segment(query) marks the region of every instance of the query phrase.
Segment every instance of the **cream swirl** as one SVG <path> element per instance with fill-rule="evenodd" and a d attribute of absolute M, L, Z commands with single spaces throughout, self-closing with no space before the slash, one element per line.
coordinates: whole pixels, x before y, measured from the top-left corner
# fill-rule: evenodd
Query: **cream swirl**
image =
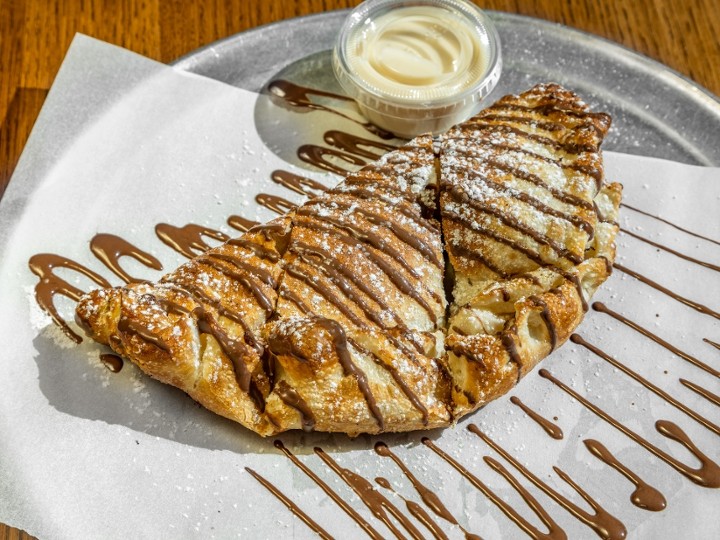
<path fill-rule="evenodd" d="M 394 9 L 383 14 L 357 32 L 348 50 L 348 60 L 356 74 L 368 84 L 383 94 L 403 99 L 436 99 L 455 94 L 473 85 L 484 73 L 487 63 L 486 47 L 476 29 L 466 20 L 445 9 L 427 5 Z"/>

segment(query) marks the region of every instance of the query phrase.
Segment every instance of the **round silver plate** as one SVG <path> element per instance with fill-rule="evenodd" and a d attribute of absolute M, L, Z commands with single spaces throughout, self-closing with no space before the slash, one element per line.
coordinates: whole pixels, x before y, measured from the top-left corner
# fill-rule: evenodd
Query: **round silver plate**
<path fill-rule="evenodd" d="M 505 94 L 520 92 L 539 82 L 557 82 L 577 92 L 595 109 L 609 112 L 613 118 L 613 128 L 603 147 L 608 150 L 668 159 L 690 164 L 720 166 L 720 147 L 717 143 L 717 135 L 720 131 L 720 99 L 666 66 L 606 40 L 564 26 L 513 14 L 490 12 L 501 36 L 504 70 L 500 82 L 488 99 L 488 103 Z M 335 37 L 348 11 L 341 10 L 287 20 L 260 27 L 222 40 L 184 56 L 175 63 L 177 67 L 252 91 L 261 91 L 266 83 L 282 74 L 284 78 L 294 77 L 296 82 L 324 89 L 335 84 L 329 60 Z"/>

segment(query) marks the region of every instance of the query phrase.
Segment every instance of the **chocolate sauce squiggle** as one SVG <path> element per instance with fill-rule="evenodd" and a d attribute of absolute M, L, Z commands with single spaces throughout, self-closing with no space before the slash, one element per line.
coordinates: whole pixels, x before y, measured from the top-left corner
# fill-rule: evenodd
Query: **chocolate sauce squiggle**
<path fill-rule="evenodd" d="M 223 242 L 230 240 L 227 235 L 219 231 L 204 226 L 193 224 L 188 224 L 182 227 L 178 227 L 165 223 L 161 223 L 155 226 L 155 231 L 159 239 L 164 243 L 182 255 L 190 259 L 194 258 L 199 252 L 202 253 L 212 248 L 202 238 L 207 237 Z"/>
<path fill-rule="evenodd" d="M 312 179 L 305 177 L 283 170 L 276 170 L 271 173 L 270 178 L 276 183 L 301 195 L 311 198 L 315 197 L 324 192 L 328 189 L 325 185 Z"/>
<path fill-rule="evenodd" d="M 276 98 L 280 98 L 292 106 L 312 110 L 325 111 L 336 115 L 362 126 L 366 130 L 382 139 L 390 139 L 395 138 L 393 134 L 374 125 L 368 122 L 363 122 L 356 120 L 334 108 L 316 103 L 311 100 L 309 96 L 315 96 L 324 97 L 346 102 L 352 102 L 352 98 L 344 95 L 332 93 L 316 89 L 301 86 L 286 80 L 279 80 L 270 81 L 267 88 L 269 93 Z"/>
<path fill-rule="evenodd" d="M 197 258 L 198 262 L 206 263 L 210 260 L 214 259 L 228 263 L 245 272 L 253 276 L 272 289 L 276 289 L 278 284 L 270 272 L 260 266 L 253 264 L 248 264 L 244 259 L 237 256 L 225 253 L 219 253 L 216 252 L 203 255 Z"/>
<path fill-rule="evenodd" d="M 598 190 L 603 178 L 603 172 L 597 168 L 580 163 L 566 163 L 561 159 L 556 159 L 544 156 L 539 154 L 516 146 L 512 146 L 506 143 L 496 143 L 494 142 L 490 144 L 495 148 L 507 153 L 516 152 L 525 157 L 519 159 L 521 162 L 527 159 L 533 159 L 556 166 L 559 169 L 565 174 L 565 169 L 578 172 L 586 175 L 594 179 Z"/>
<path fill-rule="evenodd" d="M 540 296 L 532 295 L 527 299 L 536 306 L 541 308 L 540 315 L 544 322 L 548 331 L 550 341 L 551 351 L 555 350 L 558 344 L 557 330 L 554 322 L 553 322 L 549 307 L 545 301 Z M 578 292 L 582 299 L 581 287 Z M 555 292 L 552 289 L 550 293 Z"/>
<path fill-rule="evenodd" d="M 547 379 L 574 398 L 592 412 L 670 466 L 679 473 L 698 485 L 709 488 L 720 488 L 720 466 L 700 451 L 686 434 L 675 423 L 665 420 L 658 420 L 655 424 L 656 430 L 662 435 L 680 443 L 694 455 L 702 465 L 695 469 L 679 461 L 663 451 L 615 419 L 607 413 L 580 395 L 565 384 L 550 374 L 546 369 L 542 368 L 538 371 L 540 376 Z"/>
<path fill-rule="evenodd" d="M 433 215 L 427 216 L 414 205 L 407 200 L 416 198 L 416 195 L 392 183 L 378 183 L 378 175 L 392 174 L 392 170 L 388 173 L 376 171 L 372 172 L 364 170 L 348 177 L 343 181 L 342 185 L 336 188 L 337 192 L 366 200 L 382 201 L 390 205 L 394 206 L 394 210 L 399 212 L 415 222 L 415 224 L 433 233 L 439 231 L 439 223 L 433 219 Z M 368 185 L 372 188 L 363 187 Z M 430 188 L 435 189 L 431 184 Z"/>
<path fill-rule="evenodd" d="M 662 346 L 681 358 L 686 361 L 714 376 L 720 378 L 720 372 L 707 364 L 677 348 L 650 331 L 607 307 L 603 302 L 594 302 L 592 306 L 594 310 L 608 315 L 619 321 Z"/>
<path fill-rule="evenodd" d="M 298 260 L 313 268 L 319 268 L 330 282 L 334 284 L 343 294 L 346 299 L 354 303 L 364 314 L 370 322 L 385 330 L 390 328 L 382 319 L 376 311 L 356 293 L 349 281 L 345 280 L 340 272 L 321 258 L 312 257 L 298 249 Z M 346 302 L 324 287 L 315 282 L 310 276 L 299 271 L 297 264 L 287 266 L 286 270 L 291 276 L 303 281 L 318 292 L 360 328 L 367 329 L 368 325 L 348 307 Z M 388 333 L 385 337 L 399 349 L 409 355 L 414 355 L 411 349 L 397 337 Z M 424 353 L 421 345 L 410 339 L 411 335 L 405 327 L 401 328 L 403 334 L 415 348 L 417 353 Z"/>
<path fill-rule="evenodd" d="M 249 467 L 244 468 L 250 474 L 293 513 L 311 529 L 325 540 L 334 540 L 334 538 L 324 529 L 319 525 L 286 496 L 276 487 L 273 484 Z"/>
<path fill-rule="evenodd" d="M 161 336 L 157 335 L 150 329 L 141 323 L 128 318 L 122 314 L 123 310 L 122 305 L 124 297 L 121 292 L 120 301 L 121 306 L 120 311 L 121 314 L 117 324 L 117 329 L 119 333 L 135 335 L 144 341 L 151 344 L 160 350 L 166 353 L 170 353 L 171 349 Z"/>
<path fill-rule="evenodd" d="M 275 305 L 273 300 L 265 294 L 261 285 L 256 282 L 257 274 L 248 272 L 237 272 L 219 263 L 215 259 L 220 257 L 216 255 L 211 258 L 210 256 L 203 258 L 202 256 L 196 259 L 197 263 L 202 264 L 207 267 L 211 268 L 243 286 L 247 290 L 253 295 L 259 307 L 265 311 L 266 316 L 270 316 L 273 313 Z M 256 279 L 250 279 L 250 275 L 256 277 Z"/>
<path fill-rule="evenodd" d="M 381 367 L 388 372 L 389 372 L 394 381 L 413 406 L 421 413 L 423 426 L 428 424 L 428 410 L 416 394 L 412 390 L 398 370 L 395 366 L 385 363 L 378 355 L 362 346 L 350 337 L 347 337 L 348 341 L 359 353 L 369 357 L 373 360 L 375 364 Z"/>
<path fill-rule="evenodd" d="M 549 137 L 531 133 L 509 125 L 505 125 L 486 122 L 482 118 L 475 121 L 470 120 L 466 125 L 472 126 L 473 132 L 477 131 L 478 134 L 492 137 L 494 134 L 499 132 L 512 135 L 515 139 L 519 136 L 525 139 L 556 150 L 560 150 L 573 153 L 578 147 L 578 145 L 562 141 L 557 141 Z M 584 150 L 590 152 L 594 152 L 598 150 L 598 145 L 590 145 Z M 492 107 L 499 108 L 500 105 L 496 104 Z M 554 113 L 558 112 L 555 109 Z"/>
<path fill-rule="evenodd" d="M 336 130 L 330 130 L 324 133 L 324 141 L 329 144 L 349 153 L 375 161 L 380 158 L 386 152 L 394 150 L 398 148 L 397 146 L 368 139 L 345 132 Z M 380 153 L 372 152 L 366 149 L 368 147 L 378 149 Z"/>
<path fill-rule="evenodd" d="M 301 423 L 303 431 L 308 432 L 313 431 L 316 420 L 314 415 L 310 407 L 303 399 L 298 392 L 283 380 L 280 380 L 273 390 L 285 404 L 297 410 L 301 416 Z"/>
<path fill-rule="evenodd" d="M 61 317 L 54 304 L 54 298 L 57 294 L 78 302 L 85 292 L 59 277 L 52 271 L 56 268 L 63 268 L 75 271 L 89 278 L 103 288 L 110 288 L 111 284 L 97 273 L 70 259 L 55 254 L 41 253 L 32 256 L 28 262 L 29 268 L 40 279 L 35 287 L 35 297 L 38 304 L 51 318 L 54 323 L 60 328 L 66 336 L 76 343 L 82 343 L 82 338 L 70 328 L 66 321 Z"/>
<path fill-rule="evenodd" d="M 573 343 L 581 345 L 608 363 L 621 371 L 667 402 L 699 423 L 717 435 L 720 435 L 720 427 L 670 395 L 666 392 L 631 369 L 624 364 L 588 342 L 578 334 L 572 334 L 570 339 Z"/>
<path fill-rule="evenodd" d="M 448 220 L 471 231 L 488 237 L 495 241 L 508 247 L 524 255 L 531 261 L 542 267 L 546 267 L 549 265 L 543 259 L 539 253 L 502 236 L 490 228 L 482 226 L 479 222 L 465 217 L 460 214 L 446 208 L 443 219 Z"/>
<path fill-rule="evenodd" d="M 236 381 L 243 392 L 249 393 L 252 380 L 251 374 L 243 359 L 250 357 L 250 355 L 244 342 L 231 338 L 222 328 L 211 314 L 199 306 L 192 311 L 196 318 L 199 332 L 211 335 L 216 341 L 225 355 L 230 359 L 234 367 Z"/>
<path fill-rule="evenodd" d="M 247 323 L 239 313 L 227 308 L 218 300 L 210 296 L 201 288 L 191 283 L 184 283 L 177 280 L 171 283 L 167 282 L 164 285 L 171 285 L 177 290 L 190 297 L 194 303 L 199 305 L 206 304 L 214 308 L 220 316 L 227 318 L 242 326 L 244 333 L 243 338 L 246 344 L 253 348 L 258 354 L 262 353 L 263 348 L 260 344 Z M 166 302 L 166 309 L 173 309 L 182 308 L 182 306 L 172 305 Z"/>
<path fill-rule="evenodd" d="M 375 489 L 369 481 L 358 474 L 342 467 L 319 447 L 315 447 L 314 451 L 323 461 L 332 470 L 351 487 L 376 518 L 383 522 L 397 538 L 402 540 L 406 538 L 390 519 L 386 512 L 390 513 L 415 540 L 423 540 L 423 536 L 407 517 L 385 497 Z"/>
<path fill-rule="evenodd" d="M 369 231 L 364 231 L 359 228 L 325 216 L 322 220 L 333 226 L 323 226 L 315 221 L 303 222 L 302 226 L 312 230 L 328 234 L 347 245 L 358 249 L 388 277 L 399 291 L 410 297 L 426 311 L 434 323 L 436 318 L 435 312 L 429 305 L 415 285 L 399 272 L 387 261 L 383 255 L 390 256 L 394 262 L 398 263 L 414 277 L 419 279 L 419 275 L 402 256 L 398 250 L 388 244 L 379 236 Z M 438 303 L 442 302 L 441 297 L 420 280 L 419 284 Z M 343 234 L 344 230 L 351 234 Z M 371 247 L 375 247 L 377 251 L 372 250 Z"/>
<path fill-rule="evenodd" d="M 300 145 L 297 152 L 298 157 L 303 161 L 318 168 L 341 175 L 345 175 L 353 171 L 355 167 L 360 168 L 366 165 L 366 161 L 352 154 L 331 148 L 310 144 Z M 333 157 L 346 163 L 354 168 L 343 168 L 327 157 Z"/>
<path fill-rule="evenodd" d="M 692 382 L 680 377 L 679 382 L 694 392 L 703 397 L 715 405 L 720 407 L 720 396 Z"/>
<path fill-rule="evenodd" d="M 385 228 L 395 236 L 399 240 L 420 253 L 430 262 L 438 268 L 443 269 L 444 265 L 435 252 L 432 246 L 428 244 L 411 231 L 409 231 L 403 227 L 395 220 L 390 219 L 390 216 L 384 216 L 374 212 L 358 207 L 353 203 L 348 202 L 334 201 L 333 208 L 343 210 L 352 210 L 374 225 Z M 300 215 L 306 215 L 311 216 L 316 214 L 320 211 L 315 206 L 318 201 L 310 201 L 297 213 Z"/>
<path fill-rule="evenodd" d="M 512 396 L 510 399 L 511 402 L 519 407 L 532 419 L 542 427 L 542 428 L 548 435 L 554 439 L 559 440 L 563 439 L 564 434 L 561 428 L 552 422 L 546 419 L 531 409 L 526 405 L 516 396 Z"/>
<path fill-rule="evenodd" d="M 564 258 L 576 264 L 580 264 L 584 260 L 582 255 L 573 253 L 558 242 L 543 234 L 536 231 L 533 227 L 529 226 L 513 216 L 495 207 L 491 204 L 486 204 L 475 200 L 465 192 L 455 188 L 445 191 L 455 202 L 464 207 L 468 207 L 493 217 L 509 228 L 514 230 L 523 235 L 530 238 L 538 244 L 549 248 L 556 253 L 558 257 Z M 503 237 L 506 242 L 517 244 L 514 240 L 508 239 Z M 476 223 L 480 228 L 484 228 L 482 224 Z"/>
<path fill-rule="evenodd" d="M 711 345 L 717 349 L 720 350 L 720 343 L 715 342 L 707 338 L 703 338 L 703 341 Z"/>
<path fill-rule="evenodd" d="M 366 374 L 353 362 L 352 357 L 347 347 L 348 341 L 344 330 L 342 326 L 334 320 L 325 318 L 319 318 L 317 324 L 327 331 L 332 340 L 334 349 L 337 355 L 340 364 L 346 376 L 351 375 L 356 379 L 360 391 L 363 395 L 370 411 L 370 412 L 377 422 L 380 430 L 384 430 L 384 419 L 368 382 Z"/>
<path fill-rule="evenodd" d="M 110 371 L 114 373 L 118 373 L 122 370 L 124 363 L 122 358 L 114 354 L 105 353 L 100 355 L 100 360 L 106 368 Z"/>
<path fill-rule="evenodd" d="M 481 172 L 475 171 L 466 174 L 471 175 L 471 180 L 473 184 L 480 183 L 496 192 L 523 202 L 542 213 L 559 219 L 567 222 L 587 233 L 590 240 L 594 235 L 594 229 L 592 224 L 579 215 L 558 210 L 549 206 L 533 196 L 502 183 L 494 181 Z M 457 174 L 463 174 L 464 172 L 459 165 L 454 166 L 447 166 Z M 492 207 L 483 205 L 481 208 L 483 212 L 491 212 Z M 497 217 L 498 213 L 492 213 Z"/>
<path fill-rule="evenodd" d="M 683 304 L 699 312 L 710 316 L 717 319 L 720 319 L 720 313 L 717 312 L 699 303 L 684 297 L 668 289 L 648 278 L 616 262 L 613 263 L 613 267 L 629 275 L 651 287 L 661 292 Z"/>
<path fill-rule="evenodd" d="M 517 460 L 480 430 L 476 425 L 470 424 L 467 429 L 476 435 L 513 465 L 518 471 L 558 504 L 581 522 L 589 527 L 601 538 L 605 540 L 620 540 L 626 537 L 627 531 L 623 523 L 613 516 L 603 508 L 586 492 L 577 485 L 564 471 L 554 466 L 553 470 L 590 505 L 595 513 L 590 513 L 581 508 L 545 483 L 525 467 Z"/>
<path fill-rule="evenodd" d="M 286 457 L 305 474 L 312 480 L 350 517 L 374 540 L 384 540 L 383 536 L 379 533 L 372 526 L 323 480 L 292 453 L 280 440 L 276 440 L 273 445 L 284 453 Z"/>
<path fill-rule="evenodd" d="M 377 484 L 390 491 L 405 502 L 407 508 L 410 514 L 414 517 L 428 529 L 436 540 L 449 540 L 447 536 L 438 525 L 420 505 L 404 497 L 395 490 L 387 479 L 382 477 L 377 477 L 375 480 Z"/>
<path fill-rule="evenodd" d="M 480 491 L 510 519 L 527 534 L 535 540 L 566 540 L 567 536 L 563 529 L 558 525 L 539 503 L 501 464 L 491 458 L 485 457 L 486 463 L 505 478 L 515 490 L 519 493 L 526 503 L 548 529 L 548 533 L 541 532 L 524 518 L 512 507 L 480 480 L 457 461 L 442 450 L 428 438 L 423 438 L 422 442 L 440 457 L 448 463 L 475 487 Z"/>
<path fill-rule="evenodd" d="M 710 242 L 715 244 L 720 245 L 720 241 L 715 240 L 711 238 L 704 236 L 684 228 L 668 220 L 652 214 L 627 204 L 623 202 L 621 206 L 629 209 L 667 224 L 676 229 L 693 236 Z"/>
<path fill-rule="evenodd" d="M 619 228 L 621 232 L 639 240 L 654 247 L 665 251 L 685 260 L 715 271 L 720 273 L 720 267 L 711 263 L 697 259 L 672 249 L 669 247 L 659 243 L 650 240 L 623 228 Z"/>
<path fill-rule="evenodd" d="M 253 252 L 253 254 L 259 258 L 267 260 L 272 263 L 277 263 L 281 258 L 279 253 L 274 249 L 266 247 L 251 240 L 244 237 L 239 237 L 241 238 L 231 239 L 226 244 L 243 248 Z"/>
<path fill-rule="evenodd" d="M 592 203 L 582 198 L 554 187 L 548 184 L 539 176 L 528 171 L 513 166 L 495 158 L 484 158 L 483 163 L 488 167 L 508 173 L 517 179 L 523 180 L 533 184 L 545 190 L 558 201 L 588 210 L 593 210 Z"/>
<path fill-rule="evenodd" d="M 458 525 L 465 535 L 466 540 L 481 540 L 479 536 L 468 532 L 465 528 L 461 526 L 455 518 L 444 505 L 437 495 L 420 481 L 415 476 L 398 456 L 393 452 L 389 448 L 384 442 L 377 442 L 374 447 L 376 452 L 381 456 L 391 458 L 398 466 L 412 484 L 424 503 L 429 508 L 438 516 L 455 525 Z"/>
<path fill-rule="evenodd" d="M 443 504 L 435 493 L 418 480 L 415 476 L 395 453 L 391 451 L 387 445 L 383 442 L 377 442 L 374 447 L 375 450 L 378 455 L 392 459 L 410 481 L 422 500 L 434 513 L 453 524 L 459 524 L 454 517 Z"/>
<path fill-rule="evenodd" d="M 127 241 L 120 237 L 112 234 L 101 233 L 95 235 L 90 242 L 90 248 L 93 253 L 106 267 L 127 283 L 142 283 L 148 281 L 130 276 L 119 264 L 119 259 L 126 256 L 131 257 L 148 267 L 157 270 L 162 270 L 162 265 L 159 260 L 150 254 L 141 250 Z"/>
<path fill-rule="evenodd" d="M 258 204 L 265 207 L 278 214 L 283 215 L 297 207 L 296 204 L 281 197 L 265 193 L 261 193 L 256 195 L 255 199 Z"/>
<path fill-rule="evenodd" d="M 365 280 L 333 258 L 331 253 L 320 248 L 299 242 L 290 249 L 297 253 L 302 260 L 321 269 L 323 273 L 345 293 L 347 297 L 359 306 L 365 313 L 368 318 L 383 328 L 389 328 L 377 314 L 377 310 L 371 308 L 353 292 L 352 285 L 380 306 L 381 310 L 389 315 L 403 334 L 408 335 L 410 331 L 399 316 L 386 301 L 374 294 L 372 289 L 366 284 Z M 436 316 L 428 304 L 420 297 L 421 301 L 420 305 L 425 308 L 432 322 L 436 323 Z M 418 352 L 423 353 L 422 349 L 418 347 Z"/>
<path fill-rule="evenodd" d="M 603 445 L 599 441 L 592 439 L 585 439 L 583 442 L 590 452 L 596 457 L 625 476 L 635 486 L 635 490 L 631 494 L 630 499 L 633 505 L 646 510 L 655 512 L 665 510 L 667 503 L 665 497 L 656 489 L 645 482 L 636 474 L 623 464 Z"/>
<path fill-rule="evenodd" d="M 250 220 L 238 215 L 230 215 L 227 220 L 227 224 L 231 227 L 242 232 L 246 232 L 253 227 L 260 225 L 260 222 L 252 220 Z"/>
<path fill-rule="evenodd" d="M 328 234 L 332 234 L 345 244 L 362 249 L 374 261 L 381 258 L 380 254 L 376 255 L 368 248 L 373 247 L 380 252 L 388 255 L 399 264 L 413 277 L 419 280 L 420 276 L 415 269 L 390 242 L 386 242 L 382 237 L 370 231 L 365 230 L 355 224 L 335 219 L 324 215 L 322 221 L 333 227 L 322 226 L 317 220 L 308 223 L 303 222 L 302 226 Z M 318 217 L 314 214 L 305 212 L 301 208 L 297 214 L 303 216 Z M 340 230 L 349 234 L 341 234 Z"/>

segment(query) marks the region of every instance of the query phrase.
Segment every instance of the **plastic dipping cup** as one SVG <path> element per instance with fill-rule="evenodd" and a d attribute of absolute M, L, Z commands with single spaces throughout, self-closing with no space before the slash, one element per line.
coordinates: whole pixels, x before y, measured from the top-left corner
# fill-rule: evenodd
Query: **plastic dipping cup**
<path fill-rule="evenodd" d="M 473 4 L 462 0 L 368 0 L 352 11 L 342 27 L 333 52 L 333 68 L 342 87 L 357 103 L 361 111 L 369 121 L 401 137 L 410 138 L 422 133 L 438 134 L 478 112 L 483 98 L 492 91 L 500 77 L 502 66 L 499 38 L 492 21 Z"/>

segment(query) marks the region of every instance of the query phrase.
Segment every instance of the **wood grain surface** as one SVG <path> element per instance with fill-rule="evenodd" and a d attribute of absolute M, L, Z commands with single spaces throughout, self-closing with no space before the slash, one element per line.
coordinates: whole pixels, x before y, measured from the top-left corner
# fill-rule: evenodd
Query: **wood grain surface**
<path fill-rule="evenodd" d="M 40 109 L 74 34 L 80 32 L 126 48 L 161 62 L 169 62 L 197 48 L 217 40 L 260 25 L 298 16 L 356 6 L 360 1 L 346 0 L 0 0 L 0 198 L 3 193 Z M 560 23 L 604 37 L 650 57 L 685 75 L 715 94 L 720 95 L 720 13 L 717 0 L 505 0 L 474 0 L 482 8 L 516 13 Z M 22 531 L 0 524 L 0 540 L 24 540 L 32 537 Z"/>

